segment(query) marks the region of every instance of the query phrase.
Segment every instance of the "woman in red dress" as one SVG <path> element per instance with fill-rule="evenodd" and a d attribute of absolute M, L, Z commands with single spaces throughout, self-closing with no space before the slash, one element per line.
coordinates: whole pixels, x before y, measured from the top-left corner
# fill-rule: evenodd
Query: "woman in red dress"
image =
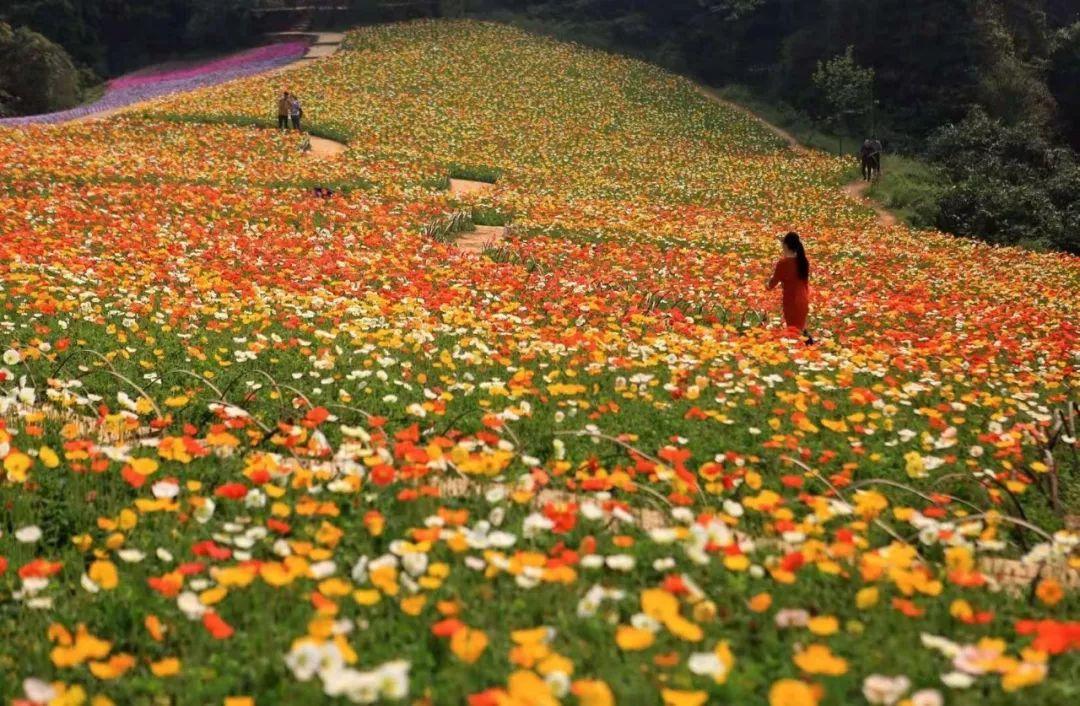
<path fill-rule="evenodd" d="M 767 285 L 767 290 L 771 290 L 781 283 L 783 287 L 783 313 L 785 322 L 788 327 L 801 332 L 807 336 L 807 343 L 812 345 L 813 339 L 806 330 L 806 323 L 809 307 L 809 263 L 802 243 L 797 233 L 789 232 L 781 238 L 783 256 L 777 263 L 772 276 Z"/>

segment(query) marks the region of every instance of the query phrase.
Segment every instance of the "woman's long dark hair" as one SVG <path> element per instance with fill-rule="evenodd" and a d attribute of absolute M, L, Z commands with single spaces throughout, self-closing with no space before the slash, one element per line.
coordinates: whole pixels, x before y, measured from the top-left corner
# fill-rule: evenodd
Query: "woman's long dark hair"
<path fill-rule="evenodd" d="M 799 278 L 804 281 L 808 280 L 809 274 L 809 261 L 806 255 L 804 247 L 798 234 L 792 231 L 787 233 L 783 238 L 783 245 L 789 250 L 795 253 L 796 257 L 797 270 Z"/>

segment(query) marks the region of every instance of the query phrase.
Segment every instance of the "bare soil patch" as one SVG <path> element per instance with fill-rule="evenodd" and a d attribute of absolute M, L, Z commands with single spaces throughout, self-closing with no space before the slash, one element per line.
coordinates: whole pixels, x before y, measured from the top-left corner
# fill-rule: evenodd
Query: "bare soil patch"
<path fill-rule="evenodd" d="M 455 244 L 460 250 L 474 254 L 481 254 L 486 248 L 496 245 L 504 239 L 506 232 L 506 226 L 489 226 L 477 225 L 473 231 L 464 233 L 455 240 Z"/>
<path fill-rule="evenodd" d="M 480 193 L 484 193 L 491 190 L 494 186 L 492 183 L 462 179 L 450 178 L 450 195 L 459 196 Z"/>

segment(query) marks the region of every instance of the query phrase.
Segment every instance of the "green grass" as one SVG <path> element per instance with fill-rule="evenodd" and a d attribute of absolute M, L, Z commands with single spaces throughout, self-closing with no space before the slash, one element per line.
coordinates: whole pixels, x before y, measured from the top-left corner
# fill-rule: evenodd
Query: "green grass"
<path fill-rule="evenodd" d="M 484 206 L 474 206 L 471 213 L 471 220 L 473 224 L 485 226 L 505 226 L 510 224 L 513 219 L 513 214 L 494 207 Z"/>
<path fill-rule="evenodd" d="M 495 167 L 480 165 L 469 165 L 457 163 L 452 163 L 448 165 L 450 178 L 490 183 L 494 183 L 502 176 L 502 170 Z"/>
<path fill-rule="evenodd" d="M 874 183 L 867 192 L 868 196 L 881 204 L 910 226 L 918 228 L 934 227 L 939 208 L 937 203 L 948 185 L 945 177 L 932 165 L 917 159 L 900 155 L 884 155 L 881 178 Z"/>
<path fill-rule="evenodd" d="M 462 233 L 474 230 L 475 224 L 469 212 L 462 211 L 445 216 L 430 223 L 423 229 L 424 235 L 439 242 L 452 242 Z"/>

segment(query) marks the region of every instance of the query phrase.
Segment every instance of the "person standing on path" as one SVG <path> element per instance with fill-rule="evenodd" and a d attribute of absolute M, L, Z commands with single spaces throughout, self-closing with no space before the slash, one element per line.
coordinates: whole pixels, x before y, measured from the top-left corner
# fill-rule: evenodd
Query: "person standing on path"
<path fill-rule="evenodd" d="M 806 336 L 807 344 L 813 344 L 815 339 L 805 330 L 809 308 L 809 262 L 803 245 L 797 233 L 788 231 L 781 239 L 783 257 L 776 263 L 773 274 L 767 285 L 767 290 L 773 290 L 778 284 L 783 286 L 783 312 L 784 320 L 788 328 L 797 330 Z"/>
<path fill-rule="evenodd" d="M 293 129 L 299 131 L 301 128 L 301 118 L 303 114 L 302 108 L 298 96 L 292 95 L 290 100 L 289 111 Z"/>
<path fill-rule="evenodd" d="M 291 100 L 288 91 L 283 91 L 277 102 L 278 130 L 287 130 L 289 125 L 289 118 L 291 106 Z"/>

